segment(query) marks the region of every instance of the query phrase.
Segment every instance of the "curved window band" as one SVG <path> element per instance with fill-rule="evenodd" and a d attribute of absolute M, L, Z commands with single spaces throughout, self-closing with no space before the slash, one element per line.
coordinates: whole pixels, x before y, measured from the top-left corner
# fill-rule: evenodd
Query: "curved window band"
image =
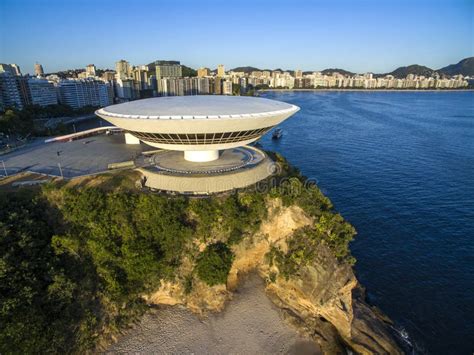
<path fill-rule="evenodd" d="M 240 131 L 217 133 L 180 134 L 154 133 L 148 133 L 132 131 L 126 131 L 141 140 L 153 143 L 187 145 L 196 145 L 219 144 L 232 143 L 256 138 L 268 132 L 274 126 L 259 129 L 244 131 Z"/>

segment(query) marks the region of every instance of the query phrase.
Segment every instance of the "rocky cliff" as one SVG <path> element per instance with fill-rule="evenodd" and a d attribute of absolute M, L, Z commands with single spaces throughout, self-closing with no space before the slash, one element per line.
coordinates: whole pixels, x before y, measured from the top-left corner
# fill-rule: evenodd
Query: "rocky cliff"
<path fill-rule="evenodd" d="M 283 274 L 276 263 L 272 262 L 271 250 L 275 248 L 285 253 L 289 251 L 289 241 L 297 231 L 314 225 L 314 220 L 296 205 L 284 207 L 279 199 L 267 199 L 268 215 L 256 233 L 246 238 L 233 247 L 235 258 L 227 280 L 227 285 L 207 286 L 204 282 L 197 281 L 190 292 L 186 292 L 185 277 L 175 282 L 164 282 L 158 291 L 145 297 L 149 303 L 160 304 L 184 304 L 196 313 L 203 314 L 209 311 L 220 311 L 232 297 L 232 293 L 237 287 L 243 276 L 255 270 L 266 282 L 266 293 L 274 303 L 287 313 L 290 320 L 302 331 L 311 335 L 325 353 L 341 353 L 347 348 L 362 354 L 378 354 L 383 353 L 398 354 L 403 352 L 390 332 L 390 321 L 378 311 L 367 304 L 364 300 L 364 293 L 349 264 L 337 259 L 329 247 L 322 242 L 317 245 L 313 258 L 289 277 Z M 186 275 L 192 268 L 191 263 L 183 263 L 181 274 Z"/>

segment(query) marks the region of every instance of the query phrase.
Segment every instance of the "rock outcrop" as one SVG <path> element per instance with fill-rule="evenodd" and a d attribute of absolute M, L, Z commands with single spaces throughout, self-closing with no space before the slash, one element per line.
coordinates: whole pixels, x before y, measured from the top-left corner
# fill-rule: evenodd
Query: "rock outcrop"
<path fill-rule="evenodd" d="M 257 233 L 245 239 L 233 248 L 235 258 L 228 279 L 226 287 L 220 286 L 209 287 L 199 281 L 188 294 L 185 293 L 183 283 L 164 283 L 156 293 L 147 297 L 150 303 L 183 304 L 195 312 L 201 314 L 207 311 L 220 311 L 232 296 L 232 291 L 236 289 L 242 276 L 256 270 L 266 281 L 266 293 L 274 303 L 287 313 L 289 320 L 303 331 L 310 334 L 320 346 L 324 353 L 341 353 L 347 348 L 362 354 L 398 354 L 403 353 L 390 330 L 390 321 L 377 310 L 368 305 L 364 300 L 364 292 L 353 272 L 352 267 L 348 264 L 337 260 L 329 248 L 323 244 L 318 246 L 317 255 L 311 263 L 301 268 L 298 272 L 287 279 L 280 274 L 277 266 L 270 264 L 267 255 L 273 245 L 282 250 L 287 250 L 286 240 L 299 228 L 312 225 L 314 221 L 304 213 L 302 209 L 296 206 L 284 207 L 277 198 L 269 201 L 269 211 L 267 220 L 261 225 Z"/>

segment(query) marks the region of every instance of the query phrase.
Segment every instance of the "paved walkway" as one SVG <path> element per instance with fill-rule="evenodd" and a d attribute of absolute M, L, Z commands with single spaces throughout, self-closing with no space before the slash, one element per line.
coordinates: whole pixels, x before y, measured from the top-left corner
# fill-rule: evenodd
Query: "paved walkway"
<path fill-rule="evenodd" d="M 124 136 L 122 134 L 110 136 L 102 135 L 84 138 L 70 142 L 60 143 L 44 143 L 44 139 L 39 139 L 11 153 L 0 156 L 0 175 L 4 176 L 3 166 L 1 162 L 2 159 L 9 175 L 26 170 L 42 173 L 56 175 L 60 175 L 58 164 L 60 162 L 64 177 L 68 178 L 105 171 L 109 163 L 121 162 L 125 161 L 132 160 L 143 151 L 149 150 L 153 150 L 153 148 L 143 144 L 139 145 L 125 145 Z"/>

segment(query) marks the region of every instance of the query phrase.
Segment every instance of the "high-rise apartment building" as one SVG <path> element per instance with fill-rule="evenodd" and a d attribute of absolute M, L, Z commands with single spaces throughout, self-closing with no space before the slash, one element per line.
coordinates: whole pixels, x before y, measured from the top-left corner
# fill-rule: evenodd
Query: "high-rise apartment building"
<path fill-rule="evenodd" d="M 57 89 L 52 83 L 45 79 L 29 78 L 27 82 L 28 86 L 30 104 L 43 106 L 54 105 L 58 103 L 57 96 Z"/>
<path fill-rule="evenodd" d="M 225 75 L 225 68 L 223 64 L 219 64 L 217 68 L 217 76 L 220 77 L 224 77 Z"/>
<path fill-rule="evenodd" d="M 156 77 L 157 89 L 158 94 L 161 95 L 166 92 L 170 89 L 162 86 L 164 83 L 162 79 L 169 78 L 182 78 L 182 67 L 179 61 L 166 61 L 160 60 L 154 62 L 155 68 Z"/>
<path fill-rule="evenodd" d="M 189 77 L 181 79 L 178 80 L 183 80 L 183 88 L 184 86 L 183 94 L 186 95 L 198 95 L 199 91 L 199 79 L 196 77 Z"/>
<path fill-rule="evenodd" d="M 225 80 L 222 84 L 222 94 L 225 95 L 232 95 L 232 90 L 233 86 L 232 81 L 228 80 Z"/>
<path fill-rule="evenodd" d="M 160 60 L 154 62 L 155 66 L 156 74 L 157 79 L 166 78 L 177 78 L 182 77 L 182 66 L 181 66 L 179 61 L 166 61 Z"/>
<path fill-rule="evenodd" d="M 132 79 L 116 79 L 114 84 L 115 90 L 115 95 L 119 100 L 120 101 L 128 101 L 139 98 L 138 90 L 139 89 L 135 87 L 135 81 Z"/>
<path fill-rule="evenodd" d="M 15 76 L 15 77 L 17 81 L 20 92 L 21 99 L 24 107 L 31 104 L 31 97 L 28 85 L 28 81 L 29 77 L 27 76 Z"/>
<path fill-rule="evenodd" d="M 197 72 L 197 76 L 201 78 L 204 77 L 210 76 L 210 69 L 205 67 L 200 67 L 202 68 L 199 68 Z"/>
<path fill-rule="evenodd" d="M 147 66 L 143 65 L 139 66 L 137 66 L 133 68 L 132 75 L 133 79 L 137 82 L 139 89 L 140 90 L 145 90 L 149 89 L 149 71 Z"/>
<path fill-rule="evenodd" d="M 244 94 L 247 90 L 247 78 L 243 77 L 245 78 L 240 78 L 239 82 L 242 94 L 243 92 Z"/>
<path fill-rule="evenodd" d="M 42 65 L 36 62 L 34 66 L 34 70 L 35 76 L 42 76 L 44 75 L 44 71 Z"/>
<path fill-rule="evenodd" d="M 102 80 L 107 81 L 113 81 L 115 78 L 115 73 L 112 71 L 106 71 L 104 72 L 103 72 L 102 76 Z"/>
<path fill-rule="evenodd" d="M 58 85 L 59 97 L 59 101 L 74 108 L 80 108 L 86 106 L 98 106 L 102 107 L 112 104 L 111 97 L 111 92 L 112 88 L 110 83 L 106 83 L 102 81 L 93 79 L 70 79 L 60 81 Z"/>
<path fill-rule="evenodd" d="M 96 68 L 94 64 L 90 64 L 86 66 L 86 76 L 89 77 L 95 77 L 96 75 Z"/>
<path fill-rule="evenodd" d="M 21 75 L 20 67 L 18 65 L 14 64 L 6 64 L 0 63 L 0 73 L 4 73 L 4 72 L 8 73 L 12 75 Z"/>
<path fill-rule="evenodd" d="M 200 78 L 196 77 L 187 77 L 185 78 L 167 78 L 161 79 L 160 83 L 161 91 L 158 92 L 159 96 L 172 96 L 195 95 L 206 95 L 214 93 L 214 79 L 209 77 Z M 221 79 L 217 79 L 220 85 Z M 232 92 L 232 87 L 229 91 Z"/>
<path fill-rule="evenodd" d="M 0 98 L 1 108 L 4 109 L 8 107 L 15 107 L 21 110 L 24 106 L 24 99 L 22 96 L 20 88 L 20 84 L 17 76 L 5 71 L 0 73 Z"/>
<path fill-rule="evenodd" d="M 121 61 L 116 62 L 115 66 L 116 76 L 117 79 L 126 79 L 131 77 L 132 69 L 129 63 L 130 62 L 128 62 L 124 60 L 119 60 Z"/>
<path fill-rule="evenodd" d="M 205 77 L 201 78 L 198 78 L 198 93 L 201 94 L 207 94 L 211 93 L 210 84 L 210 80 L 212 79 Z"/>
<path fill-rule="evenodd" d="M 302 70 L 295 70 L 295 78 L 301 78 L 303 77 L 303 73 Z"/>
<path fill-rule="evenodd" d="M 222 93 L 222 79 L 218 77 L 216 77 L 214 81 L 214 94 L 219 95 L 223 94 Z"/>

